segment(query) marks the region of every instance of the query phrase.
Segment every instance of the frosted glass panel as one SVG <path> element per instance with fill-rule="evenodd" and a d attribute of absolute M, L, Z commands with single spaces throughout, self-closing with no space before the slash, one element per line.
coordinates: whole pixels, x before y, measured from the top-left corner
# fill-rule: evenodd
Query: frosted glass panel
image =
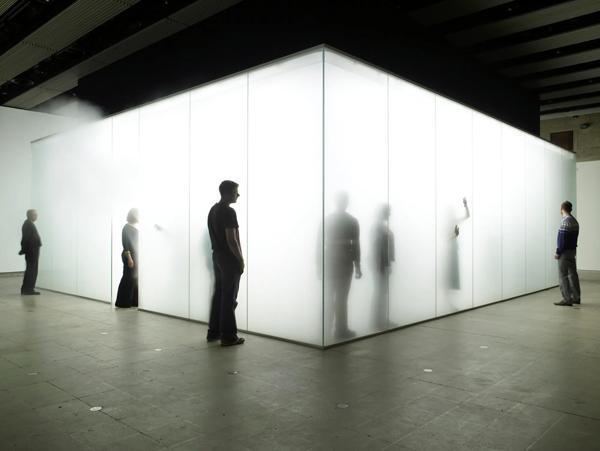
<path fill-rule="evenodd" d="M 189 187 L 188 179 L 189 163 L 189 105 L 190 93 L 176 96 L 145 107 L 140 110 L 140 123 L 141 185 L 139 255 L 140 253 L 139 278 L 140 308 L 185 317 L 189 316 Z"/>
<path fill-rule="evenodd" d="M 557 233 L 561 222 L 560 205 L 563 202 L 561 152 L 559 148 L 549 143 L 544 143 L 546 163 L 545 168 L 546 204 L 545 213 L 546 211 L 546 286 L 555 286 L 558 284 L 557 263 L 554 257 L 556 246 Z"/>
<path fill-rule="evenodd" d="M 53 243 L 52 248 L 52 289 L 68 293 L 77 293 L 77 252 L 78 190 L 72 188 L 77 186 L 77 173 L 81 168 L 77 153 L 82 137 L 79 133 L 73 132 L 66 135 L 59 135 L 52 138 L 51 151 L 55 160 L 51 168 L 51 184 L 48 188 L 51 194 L 50 204 L 43 206 L 44 216 L 48 217 L 49 237 Z M 42 234 L 42 243 L 45 238 Z M 40 234 L 44 233 L 42 228 Z"/>
<path fill-rule="evenodd" d="M 526 239 L 526 273 L 527 291 L 533 291 L 540 290 L 546 287 L 546 242 L 545 185 L 543 168 L 545 163 L 544 152 L 544 145 L 542 141 L 527 135 L 526 140 Z"/>
<path fill-rule="evenodd" d="M 322 225 L 322 54 L 320 51 L 255 71 L 249 74 L 248 184 L 248 328 L 253 331 L 308 343 L 322 345 L 322 280 L 318 264 L 322 259 L 319 232 Z"/>
<path fill-rule="evenodd" d="M 207 322 L 209 318 L 211 300 L 214 288 L 214 276 L 211 245 L 207 227 L 207 218 L 209 210 L 220 198 L 218 187 L 223 180 L 232 180 L 240 184 L 238 203 L 231 205 L 236 211 L 240 228 L 243 254 L 247 254 L 247 235 L 246 211 L 248 192 L 246 180 L 247 168 L 246 156 L 247 120 L 247 74 L 204 87 L 191 92 L 191 102 L 190 211 L 190 318 Z M 237 300 L 236 318 L 239 329 L 247 329 L 246 278 L 243 274 Z"/>
<path fill-rule="evenodd" d="M 525 238 L 525 222 L 526 218 L 525 201 L 525 172 L 524 133 L 507 125 L 502 125 L 502 221 L 503 267 L 502 276 L 503 298 L 508 298 L 520 295 L 525 292 L 525 251 L 526 247 Z"/>
<path fill-rule="evenodd" d="M 330 52 L 325 53 L 325 188 L 324 192 L 325 210 L 325 345 L 382 330 L 386 327 L 389 294 L 387 274 L 379 269 L 382 254 L 381 243 L 388 231 L 381 212 L 388 206 L 387 78 L 384 73 Z M 358 280 L 352 264 L 360 260 L 363 276 Z"/>
<path fill-rule="evenodd" d="M 409 324 L 435 316 L 435 136 L 435 95 L 400 80 L 390 77 L 389 84 L 389 190 L 390 207 L 389 228 L 394 240 L 389 242 L 390 252 L 386 258 L 385 240 L 378 239 L 380 277 L 385 276 L 386 266 L 390 276 L 389 326 Z M 380 217 L 380 230 L 385 231 L 384 217 Z"/>
<path fill-rule="evenodd" d="M 123 272 L 123 265 L 121 256 L 122 250 L 122 229 L 126 222 L 127 214 L 130 209 L 140 207 L 140 168 L 141 162 L 139 150 L 139 109 L 115 116 L 112 120 L 113 124 L 112 145 L 113 154 L 112 158 L 113 164 L 113 180 L 112 184 L 113 192 L 112 235 L 112 303 L 116 302 L 118 288 Z"/>
<path fill-rule="evenodd" d="M 502 183 L 501 123 L 480 113 L 473 113 L 473 203 L 472 210 L 473 232 L 473 302 L 475 306 L 479 306 L 500 300 L 502 296 L 502 219 L 501 210 L 502 193 L 501 189 Z"/>
<path fill-rule="evenodd" d="M 56 136 L 32 143 L 33 156 L 32 169 L 32 178 L 34 182 L 32 188 L 32 207 L 37 209 L 38 215 L 36 226 L 41 236 L 43 245 L 40 251 L 37 286 L 43 288 L 54 289 L 53 255 L 55 246 L 54 233 L 54 221 L 52 206 L 54 202 L 54 194 L 53 190 L 57 185 L 55 177 L 57 167 L 60 163 L 55 157 L 60 139 Z"/>
<path fill-rule="evenodd" d="M 111 277 L 111 191 L 110 168 L 111 160 L 111 118 L 84 127 L 78 133 L 79 146 L 71 157 L 76 160 L 78 168 L 75 172 L 75 179 L 71 188 L 75 185 L 78 198 L 76 203 L 77 207 L 77 293 L 82 296 L 109 302 L 111 298 L 111 287 L 109 281 Z"/>
<path fill-rule="evenodd" d="M 437 315 L 449 314 L 472 306 L 472 220 L 470 211 L 472 202 L 472 112 L 465 107 L 436 95 L 437 189 Z"/>

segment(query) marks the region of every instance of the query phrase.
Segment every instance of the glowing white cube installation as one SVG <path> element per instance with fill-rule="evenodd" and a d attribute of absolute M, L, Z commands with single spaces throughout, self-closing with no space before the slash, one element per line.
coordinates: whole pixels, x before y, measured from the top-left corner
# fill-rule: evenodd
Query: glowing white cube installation
<path fill-rule="evenodd" d="M 43 239 L 39 285 L 45 288 L 110 302 L 115 299 L 122 268 L 120 233 L 128 209 L 138 207 L 141 211 L 139 280 L 141 309 L 207 322 L 213 283 L 210 243 L 206 227 L 207 212 L 218 199 L 218 184 L 227 178 L 239 182 L 241 197 L 235 205 L 247 264 L 238 299 L 237 318 L 240 329 L 317 346 L 330 345 L 551 287 L 557 284 L 554 251 L 560 201 L 575 200 L 575 155 L 469 108 L 324 46 L 90 124 L 73 132 L 52 136 L 33 143 L 34 169 L 33 205 L 39 210 L 39 229 Z"/>

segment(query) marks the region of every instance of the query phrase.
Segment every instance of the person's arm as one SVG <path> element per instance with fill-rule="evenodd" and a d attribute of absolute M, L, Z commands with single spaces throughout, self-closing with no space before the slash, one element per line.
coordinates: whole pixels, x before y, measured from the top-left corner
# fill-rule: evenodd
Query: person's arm
<path fill-rule="evenodd" d="M 127 226 L 125 226 L 122 231 L 122 236 L 123 254 L 125 257 L 127 265 L 130 269 L 134 267 L 134 263 L 133 259 L 131 255 L 132 248 L 131 238 L 128 233 Z"/>
<path fill-rule="evenodd" d="M 362 278 L 361 261 L 360 235 L 360 227 L 357 220 L 355 226 L 355 236 L 353 239 L 354 259 L 355 271 L 355 275 L 357 279 Z"/>
<path fill-rule="evenodd" d="M 559 259 L 561 254 L 564 250 L 565 242 L 565 238 L 566 230 L 562 223 L 561 224 L 561 225 L 558 232 L 557 239 L 557 248 L 555 254 L 555 259 Z"/>
<path fill-rule="evenodd" d="M 32 248 L 33 242 L 32 244 L 33 238 L 33 229 L 30 225 L 29 222 L 25 222 L 22 227 L 22 231 L 21 250 L 20 254 L 26 254 L 30 252 Z"/>
<path fill-rule="evenodd" d="M 225 228 L 226 239 L 227 243 L 230 250 L 236 258 L 240 264 L 242 274 L 244 270 L 244 261 L 242 253 L 241 246 L 239 238 L 239 229 L 235 228 Z"/>

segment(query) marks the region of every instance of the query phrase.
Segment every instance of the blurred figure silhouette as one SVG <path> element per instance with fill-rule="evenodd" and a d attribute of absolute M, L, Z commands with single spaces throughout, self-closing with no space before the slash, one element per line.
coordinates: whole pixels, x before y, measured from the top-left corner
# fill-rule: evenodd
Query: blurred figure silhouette
<path fill-rule="evenodd" d="M 40 236 L 34 223 L 37 219 L 38 215 L 36 209 L 31 209 L 26 212 L 26 219 L 22 226 L 22 232 L 21 249 L 18 255 L 25 255 L 26 268 L 21 289 L 21 295 L 39 295 L 40 293 L 34 290 L 38 273 L 38 266 L 40 251 L 42 245 Z"/>
<path fill-rule="evenodd" d="M 127 218 L 127 222 L 122 230 L 122 242 L 123 250 L 121 255 L 123 263 L 123 274 L 118 289 L 115 306 L 119 308 L 129 308 L 138 306 L 138 231 L 136 225 L 138 222 L 139 214 L 137 208 L 132 208 L 128 213 Z"/>
<path fill-rule="evenodd" d="M 392 264 L 395 260 L 395 249 L 394 236 L 389 226 L 389 220 L 391 212 L 391 207 L 387 204 L 383 204 L 377 212 L 377 221 L 374 232 L 373 241 L 374 270 L 375 274 L 375 289 L 373 301 L 374 321 L 375 328 L 378 330 L 386 329 L 391 326 L 389 319 L 389 282 Z"/>
<path fill-rule="evenodd" d="M 237 336 L 237 328 L 235 312 L 240 279 L 245 267 L 239 236 L 239 229 L 236 212 L 229 205 L 236 202 L 239 196 L 237 183 L 228 180 L 222 182 L 219 187 L 221 198 L 210 210 L 207 223 L 212 246 L 215 278 L 215 291 L 212 299 L 207 340 L 211 341 L 220 340 L 222 346 L 242 345 L 245 340 Z"/>
<path fill-rule="evenodd" d="M 334 323 L 334 337 L 339 339 L 351 338 L 357 335 L 348 328 L 348 297 L 351 285 L 353 272 L 358 280 L 362 275 L 360 260 L 361 256 L 360 245 L 360 232 L 358 220 L 346 212 L 349 202 L 348 193 L 339 193 L 336 199 L 336 211 L 327 218 L 326 225 L 325 255 L 326 259 L 326 274 L 328 281 L 328 301 L 332 307 Z"/>
<path fill-rule="evenodd" d="M 460 230 L 459 223 L 464 221 L 471 217 L 466 197 L 462 201 L 464 210 L 464 215 L 456 219 L 457 223 L 455 223 L 451 238 L 448 272 L 448 287 L 454 290 L 460 290 L 461 286 L 460 275 L 460 256 L 459 243 L 458 239 L 460 234 Z"/>

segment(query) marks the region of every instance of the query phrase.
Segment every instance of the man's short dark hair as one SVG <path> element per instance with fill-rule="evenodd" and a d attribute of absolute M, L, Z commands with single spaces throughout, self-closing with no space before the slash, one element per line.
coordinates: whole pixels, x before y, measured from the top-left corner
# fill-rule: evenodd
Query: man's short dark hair
<path fill-rule="evenodd" d="M 561 209 L 566 212 L 569 213 L 571 213 L 573 207 L 571 202 L 569 201 L 564 201 L 561 205 Z"/>
<path fill-rule="evenodd" d="M 219 186 L 219 192 L 221 196 L 232 195 L 234 194 L 236 188 L 240 187 L 238 183 L 228 180 L 224 180 Z"/>

